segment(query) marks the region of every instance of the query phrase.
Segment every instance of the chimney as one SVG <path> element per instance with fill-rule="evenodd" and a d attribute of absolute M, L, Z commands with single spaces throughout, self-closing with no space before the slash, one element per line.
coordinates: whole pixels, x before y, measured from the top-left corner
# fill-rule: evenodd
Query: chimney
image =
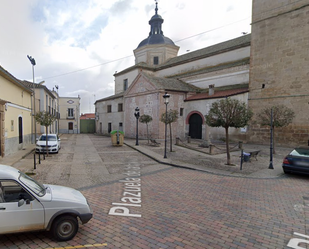
<path fill-rule="evenodd" d="M 216 85 L 213 84 L 211 85 L 209 85 L 209 96 L 214 95 L 214 86 Z"/>

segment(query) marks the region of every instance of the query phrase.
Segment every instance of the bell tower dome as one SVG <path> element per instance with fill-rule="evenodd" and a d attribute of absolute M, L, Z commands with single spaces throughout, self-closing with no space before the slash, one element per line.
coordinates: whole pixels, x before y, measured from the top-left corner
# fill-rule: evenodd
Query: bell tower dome
<path fill-rule="evenodd" d="M 164 20 L 158 13 L 158 4 L 156 1 L 155 15 L 151 18 L 149 22 L 150 28 L 149 36 L 141 42 L 138 46 L 134 51 L 135 59 L 135 64 L 143 62 L 147 63 L 147 65 L 152 66 L 157 66 L 164 63 L 169 59 L 177 56 L 179 47 L 175 45 L 173 41 L 169 38 L 163 35 L 162 25 Z"/>

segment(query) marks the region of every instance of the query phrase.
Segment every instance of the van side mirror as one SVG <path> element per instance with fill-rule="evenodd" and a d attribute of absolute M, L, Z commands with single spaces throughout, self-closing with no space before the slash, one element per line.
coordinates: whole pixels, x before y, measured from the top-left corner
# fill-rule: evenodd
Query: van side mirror
<path fill-rule="evenodd" d="M 24 205 L 25 202 L 24 199 L 22 199 L 18 201 L 18 207 L 22 207 L 20 206 Z"/>

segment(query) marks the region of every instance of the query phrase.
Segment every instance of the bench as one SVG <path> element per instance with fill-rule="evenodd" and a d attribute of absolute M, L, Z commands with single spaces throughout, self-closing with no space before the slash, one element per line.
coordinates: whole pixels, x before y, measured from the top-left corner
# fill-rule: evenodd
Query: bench
<path fill-rule="evenodd" d="M 155 139 L 149 139 L 152 145 L 156 146 L 160 146 L 160 142 L 159 144 Z"/>
<path fill-rule="evenodd" d="M 257 160 L 258 160 L 257 157 L 261 150 L 256 151 L 248 152 L 250 155 L 250 160 L 252 157 L 255 158 Z"/>

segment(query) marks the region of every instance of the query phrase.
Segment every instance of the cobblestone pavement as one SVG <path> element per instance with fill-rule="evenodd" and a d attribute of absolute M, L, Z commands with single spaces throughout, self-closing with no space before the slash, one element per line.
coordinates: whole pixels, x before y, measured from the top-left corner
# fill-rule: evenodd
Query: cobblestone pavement
<path fill-rule="evenodd" d="M 0 235 L 0 248 L 125 248 L 262 248 L 298 248 L 287 246 L 292 238 L 303 238 L 292 233 L 308 234 L 308 207 L 309 203 L 308 178 L 295 175 L 281 176 L 274 178 L 253 178 L 246 175 L 232 176 L 174 167 L 156 162 L 150 158 L 127 146 L 111 147 L 110 138 L 84 134 L 61 136 L 62 148 L 58 154 L 49 157 L 38 166 L 33 177 L 44 183 L 65 185 L 79 189 L 87 198 L 94 211 L 94 218 L 87 224 L 80 226 L 79 232 L 73 240 L 60 243 L 52 240 L 47 232 L 26 233 L 10 235 Z M 14 164 L 14 167 L 30 172 L 32 167 L 32 155 Z M 126 196 L 125 191 L 135 195 L 137 201 L 141 192 L 141 203 L 134 206 L 128 206 L 122 198 Z M 112 207 L 127 207 L 130 215 L 136 215 L 141 217 L 110 215 Z M 133 178 L 140 179 L 141 188 L 128 188 Z M 306 248 L 306 244 L 302 243 L 300 248 Z"/>

